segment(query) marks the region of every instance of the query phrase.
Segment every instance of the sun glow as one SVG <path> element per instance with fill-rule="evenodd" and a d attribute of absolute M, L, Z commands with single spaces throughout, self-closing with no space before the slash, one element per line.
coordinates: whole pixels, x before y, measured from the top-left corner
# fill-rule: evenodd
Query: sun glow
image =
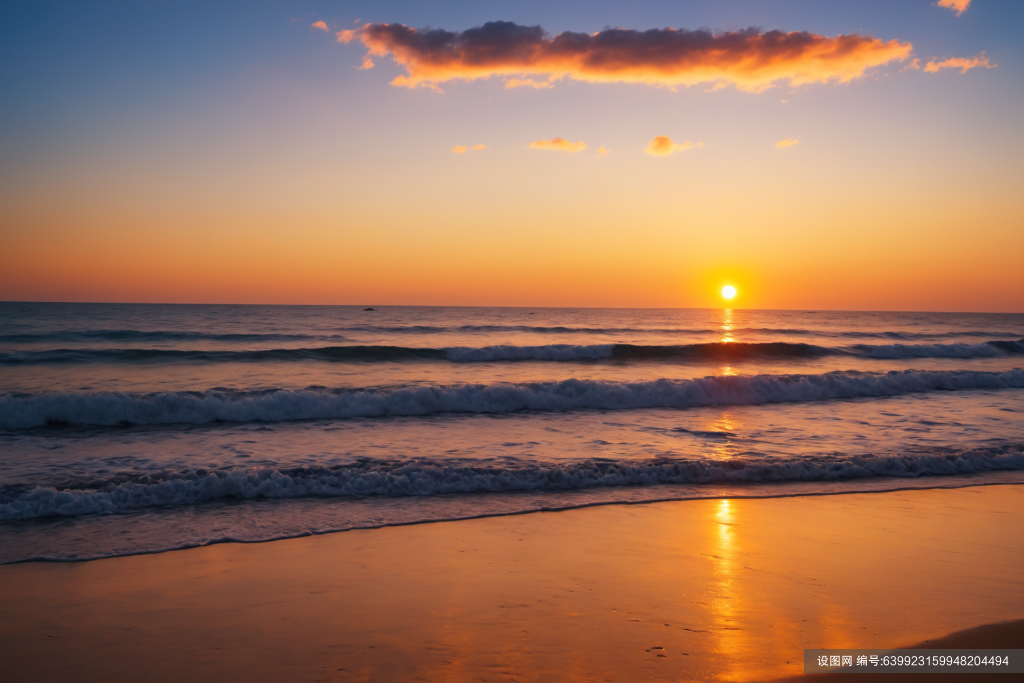
<path fill-rule="evenodd" d="M 727 299 L 731 299 L 734 298 L 737 292 L 736 288 L 730 285 L 726 285 L 721 291 L 722 296 Z"/>

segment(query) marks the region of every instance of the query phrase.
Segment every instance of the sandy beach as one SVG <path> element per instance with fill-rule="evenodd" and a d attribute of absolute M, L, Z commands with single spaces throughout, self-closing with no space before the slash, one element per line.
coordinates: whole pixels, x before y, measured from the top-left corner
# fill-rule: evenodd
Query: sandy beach
<path fill-rule="evenodd" d="M 349 532 L 258 544 L 221 544 L 190 550 L 77 563 L 28 563 L 0 567 L 0 644 L 7 680 L 296 681 L 358 680 L 519 681 L 763 681 L 801 674 L 803 647 L 907 647 L 964 630 L 1024 618 L 1024 485 L 864 494 L 624 505 Z M 1021 647 L 1021 625 L 1010 623 L 967 635 L 970 647 Z"/>

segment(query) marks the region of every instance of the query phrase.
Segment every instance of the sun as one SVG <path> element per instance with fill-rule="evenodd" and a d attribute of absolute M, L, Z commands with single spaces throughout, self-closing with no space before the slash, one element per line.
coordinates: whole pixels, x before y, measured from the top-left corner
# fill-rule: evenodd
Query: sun
<path fill-rule="evenodd" d="M 730 285 L 726 285 L 721 291 L 722 296 L 726 299 L 730 299 L 734 298 L 737 292 L 736 288 Z"/>

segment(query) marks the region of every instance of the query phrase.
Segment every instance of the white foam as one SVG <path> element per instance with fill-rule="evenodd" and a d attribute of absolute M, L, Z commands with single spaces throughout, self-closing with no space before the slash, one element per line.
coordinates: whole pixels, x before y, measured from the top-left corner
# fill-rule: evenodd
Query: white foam
<path fill-rule="evenodd" d="M 1003 342 L 988 342 L 976 344 L 955 343 L 951 344 L 928 344 L 912 345 L 902 344 L 880 345 L 856 345 L 852 347 L 856 355 L 878 359 L 941 358 L 981 358 L 1002 357 L 1024 353 L 1024 344 L 1011 341 Z"/>
<path fill-rule="evenodd" d="M 872 477 L 919 477 L 925 475 L 959 475 L 990 471 L 1024 469 L 1024 452 L 1012 447 L 999 451 L 986 450 L 876 457 L 824 458 L 775 462 L 701 461 L 586 463 L 510 469 L 412 463 L 392 468 L 309 468 L 281 471 L 274 468 L 196 472 L 167 475 L 161 480 L 146 479 L 124 483 L 109 483 L 96 489 L 59 490 L 44 486 L 20 492 L 7 491 L 0 499 L 0 520 L 26 519 L 51 516 L 76 516 L 111 513 L 156 506 L 172 506 L 226 498 L 243 499 L 360 496 L 427 496 L 440 494 L 546 490 L 552 491 L 635 485 L 828 481 Z"/>
<path fill-rule="evenodd" d="M 122 393 L 51 393 L 26 397 L 13 395 L 0 396 L 0 429 L 30 428 L 55 423 L 84 425 L 157 424 L 332 419 L 392 415 L 422 415 L 446 413 L 502 413 L 525 410 L 625 409 L 807 401 L 892 396 L 920 392 L 984 389 L 1024 388 L 1024 369 L 997 372 L 951 371 L 909 371 L 874 374 L 837 372 L 814 375 L 715 376 L 692 380 L 659 380 L 639 382 L 620 382 L 572 379 L 555 382 L 480 385 L 476 384 L 333 392 L 283 390 L 266 393 L 227 392 L 134 394 Z"/>

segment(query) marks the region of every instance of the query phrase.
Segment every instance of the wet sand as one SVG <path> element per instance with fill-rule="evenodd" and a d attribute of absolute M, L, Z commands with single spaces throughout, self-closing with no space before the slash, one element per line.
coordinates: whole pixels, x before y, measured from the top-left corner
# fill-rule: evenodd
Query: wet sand
<path fill-rule="evenodd" d="M 1024 486 L 1008 486 L 751 500 L 740 499 L 609 506 L 570 511 L 358 531 L 250 545 L 226 544 L 161 554 L 76 563 L 32 563 L 0 567 L 0 651 L 6 680 L 372 681 L 764 681 L 800 674 L 804 648 L 905 647 L 966 629 L 1024 618 Z M 969 647 L 1005 647 L 1007 641 L 1023 647 L 1019 622 L 975 633 Z"/>

